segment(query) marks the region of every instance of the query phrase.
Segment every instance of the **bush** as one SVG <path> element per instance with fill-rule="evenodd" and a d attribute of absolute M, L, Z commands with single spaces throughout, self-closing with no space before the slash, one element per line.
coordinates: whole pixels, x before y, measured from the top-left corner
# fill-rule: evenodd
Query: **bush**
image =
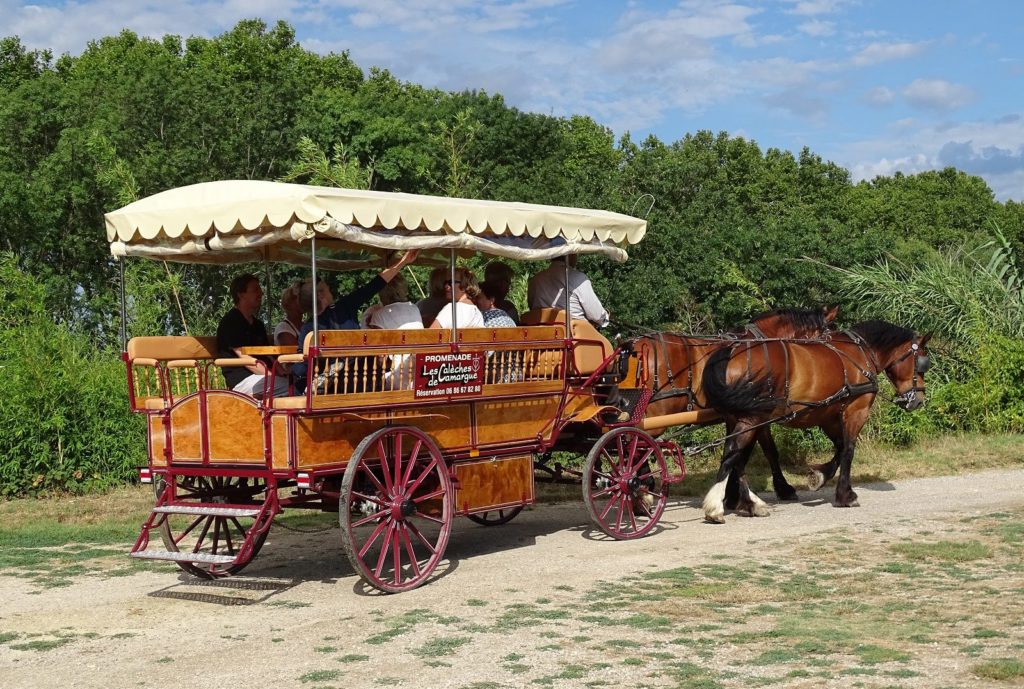
<path fill-rule="evenodd" d="M 95 349 L 94 338 L 53 323 L 43 308 L 44 292 L 36 281 L 19 270 L 10 256 L 0 256 L 0 471 L 0 495 L 9 496 L 56 490 L 79 492 L 121 484 L 132 478 L 134 467 L 145 461 L 144 421 L 128 412 L 124 367 L 116 352 Z"/>

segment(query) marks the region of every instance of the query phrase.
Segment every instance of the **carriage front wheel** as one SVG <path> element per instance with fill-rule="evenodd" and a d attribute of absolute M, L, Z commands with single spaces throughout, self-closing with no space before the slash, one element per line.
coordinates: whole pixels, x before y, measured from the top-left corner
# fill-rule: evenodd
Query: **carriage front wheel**
<path fill-rule="evenodd" d="M 382 591 L 392 593 L 415 588 L 427 580 L 443 556 L 450 535 L 453 512 L 453 494 L 450 476 L 438 446 L 421 430 L 410 427 L 385 427 L 364 438 L 356 448 L 344 473 L 339 513 L 343 547 L 354 569 L 372 586 Z"/>
<path fill-rule="evenodd" d="M 656 441 L 647 432 L 631 427 L 620 427 L 605 433 L 591 449 L 585 465 L 582 484 L 584 503 L 595 525 L 605 534 L 620 540 L 642 537 L 651 531 L 660 518 L 667 504 L 669 484 L 667 466 L 662 452 Z"/>

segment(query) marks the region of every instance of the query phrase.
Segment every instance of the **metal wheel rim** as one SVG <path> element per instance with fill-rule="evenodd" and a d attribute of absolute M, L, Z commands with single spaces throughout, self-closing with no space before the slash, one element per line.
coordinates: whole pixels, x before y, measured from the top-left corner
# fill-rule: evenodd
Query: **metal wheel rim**
<path fill-rule="evenodd" d="M 630 427 L 616 428 L 602 436 L 590 451 L 584 469 L 582 486 L 584 502 L 594 524 L 605 534 L 618 540 L 628 540 L 642 537 L 649 533 L 658 522 L 667 504 L 669 487 L 667 466 L 660 448 L 655 440 L 644 431 Z M 641 485 L 634 489 L 628 485 L 631 478 L 636 478 Z M 654 486 L 648 485 L 652 478 Z"/>
<path fill-rule="evenodd" d="M 498 526 L 509 522 L 521 513 L 523 509 L 522 505 L 513 507 L 494 510 L 489 510 L 485 512 L 466 515 L 470 520 L 482 526 Z"/>
<path fill-rule="evenodd" d="M 343 547 L 353 567 L 370 586 L 389 594 L 417 588 L 428 579 L 443 556 L 451 531 L 453 498 L 450 478 L 443 458 L 435 443 L 423 431 L 410 427 L 387 427 L 379 430 L 363 439 L 353 453 L 344 474 L 339 511 Z"/>

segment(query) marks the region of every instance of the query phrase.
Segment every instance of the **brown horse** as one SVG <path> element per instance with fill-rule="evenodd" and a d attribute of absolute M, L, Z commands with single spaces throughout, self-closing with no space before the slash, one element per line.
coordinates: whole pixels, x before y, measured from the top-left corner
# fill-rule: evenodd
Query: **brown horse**
<path fill-rule="evenodd" d="M 654 392 L 645 415 L 649 417 L 710 408 L 704 393 L 702 378 L 705 366 L 712 354 L 731 343 L 773 339 L 816 339 L 826 334 L 838 313 L 838 307 L 824 307 L 819 310 L 777 309 L 760 314 L 752 318 L 749 324 L 724 336 L 707 337 L 669 333 L 657 333 L 639 338 L 634 348 L 645 357 L 644 363 L 649 374 L 647 384 Z M 779 460 L 779 454 L 768 427 L 764 427 L 757 435 L 757 439 L 771 468 L 774 491 L 780 500 L 796 500 L 798 496 L 783 474 Z M 730 495 L 734 492 L 730 486 Z"/>
<path fill-rule="evenodd" d="M 834 444 L 835 454 L 830 462 L 811 468 L 818 478 L 811 483 L 814 489 L 839 472 L 834 505 L 841 507 L 858 506 L 857 497 L 850 484 L 850 471 L 855 445 L 878 391 L 877 376 L 884 372 L 896 389 L 896 404 L 909 411 L 924 404 L 924 375 L 930 365 L 926 346 L 931 334 L 919 338 L 913 331 L 882 321 L 867 321 L 819 342 L 784 342 L 744 343 L 715 352 L 704 369 L 703 384 L 710 406 L 728 419 L 731 429 L 716 482 L 705 498 L 703 506 L 708 522 L 724 523 L 724 500 L 729 476 L 734 474 L 739 485 L 739 510 L 754 516 L 766 516 L 768 507 L 750 490 L 742 473 L 758 433 L 774 421 L 793 428 L 821 428 Z"/>

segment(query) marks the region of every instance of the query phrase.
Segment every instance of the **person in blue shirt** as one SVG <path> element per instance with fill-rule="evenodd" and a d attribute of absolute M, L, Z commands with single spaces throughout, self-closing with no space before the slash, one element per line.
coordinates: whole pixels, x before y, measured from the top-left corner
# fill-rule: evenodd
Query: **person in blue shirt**
<path fill-rule="evenodd" d="M 359 311 L 406 266 L 414 262 L 418 256 L 418 251 L 413 250 L 407 252 L 396 262 L 382 271 L 368 282 L 349 293 L 334 300 L 327 285 L 322 280 L 317 287 L 318 323 L 319 330 L 348 330 L 359 329 Z M 313 280 L 304 280 L 300 288 L 299 297 L 301 307 L 311 313 L 313 308 Z M 307 364 L 303 362 L 292 366 L 292 374 L 295 380 L 295 390 L 298 395 L 304 393 L 306 384 Z M 298 352 L 302 352 L 306 336 L 313 331 L 313 323 L 310 319 L 300 329 L 298 337 Z"/>

